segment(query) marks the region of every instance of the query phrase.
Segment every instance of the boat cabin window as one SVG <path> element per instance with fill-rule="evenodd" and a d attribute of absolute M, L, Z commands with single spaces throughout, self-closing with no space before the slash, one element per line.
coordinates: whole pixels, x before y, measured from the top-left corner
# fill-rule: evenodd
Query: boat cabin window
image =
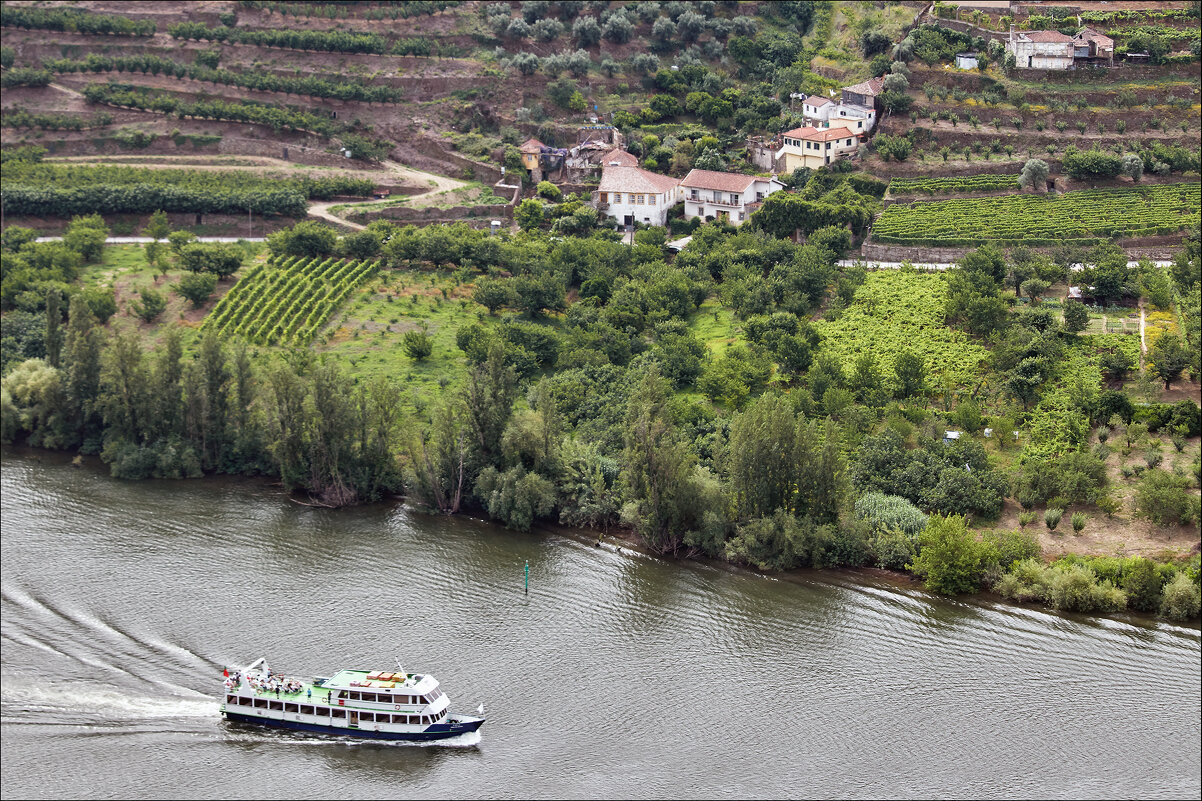
<path fill-rule="evenodd" d="M 264 699 L 255 698 L 253 704 L 253 706 L 257 708 L 265 708 L 268 706 L 268 702 Z"/>
<path fill-rule="evenodd" d="M 351 700 L 360 700 L 360 693 L 352 691 L 348 693 L 348 698 Z"/>
<path fill-rule="evenodd" d="M 336 708 L 331 710 L 331 714 L 333 718 L 346 718 L 346 710 L 342 708 Z"/>
<path fill-rule="evenodd" d="M 249 706 L 253 705 L 254 699 L 246 697 L 239 697 L 238 700 L 239 705 L 244 705 Z"/>
<path fill-rule="evenodd" d="M 310 715 L 314 714 L 314 707 L 305 705 L 301 705 L 299 709 L 300 714 Z"/>
<path fill-rule="evenodd" d="M 283 711 L 283 703 L 275 701 L 269 701 L 269 709 L 276 711 Z"/>
<path fill-rule="evenodd" d="M 315 714 L 323 716 L 329 716 L 330 712 L 329 708 L 319 706 L 315 708 L 314 713 Z"/>
<path fill-rule="evenodd" d="M 237 696 L 233 695 L 226 695 L 226 704 L 238 704 Z"/>
<path fill-rule="evenodd" d="M 298 712 L 298 705 L 294 703 L 285 703 L 284 708 L 284 712 L 294 713 Z"/>

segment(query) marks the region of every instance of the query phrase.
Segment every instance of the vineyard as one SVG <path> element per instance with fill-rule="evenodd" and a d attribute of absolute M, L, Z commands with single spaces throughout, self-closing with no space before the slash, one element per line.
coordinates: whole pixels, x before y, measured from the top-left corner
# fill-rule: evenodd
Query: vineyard
<path fill-rule="evenodd" d="M 305 345 L 312 341 L 317 332 L 352 291 L 371 277 L 381 265 L 378 261 L 352 261 L 331 257 L 323 260 L 316 258 L 292 257 L 277 261 L 271 260 L 255 268 L 239 281 L 218 303 L 204 323 L 204 328 L 214 330 L 223 336 L 237 336 L 255 344 L 266 345 L 286 344 Z"/>
<path fill-rule="evenodd" d="M 873 237 L 877 242 L 934 246 L 972 246 L 987 242 L 1023 244 L 1037 246 L 1069 241 L 1088 244 L 1103 238 L 1166 235 L 1200 224 L 1202 205 L 1198 183 L 1180 183 L 1133 189 L 1091 190 L 1072 192 L 1056 197 L 1028 195 L 893 204 L 884 210 L 874 224 Z"/>
<path fill-rule="evenodd" d="M 403 98 L 401 89 L 380 85 L 369 85 L 341 75 L 313 75 L 293 77 L 283 77 L 259 70 L 240 72 L 210 67 L 200 64 L 185 64 L 169 58 L 145 54 L 117 58 L 90 52 L 85 59 L 58 59 L 45 62 L 43 70 L 9 70 L 4 73 L 5 85 L 19 85 L 15 81 L 43 81 L 41 74 L 45 74 L 44 83 L 27 83 L 23 85 L 44 85 L 49 82 L 49 73 L 122 72 L 172 76 L 262 91 L 333 98 L 346 101 L 377 102 L 397 102 Z M 9 73 L 22 73 L 11 78 Z"/>
<path fill-rule="evenodd" d="M 63 217 L 91 213 L 148 213 L 158 210 L 176 213 L 243 213 L 247 211 L 269 215 L 304 216 L 308 199 L 326 199 L 338 195 L 368 195 L 373 185 L 370 181 L 349 176 L 332 176 L 317 178 L 288 178 L 284 176 L 182 169 L 153 169 L 114 165 L 88 166 L 41 163 L 20 163 L 5 167 L 3 179 L 3 202 L 6 213 L 44 217 Z"/>
<path fill-rule="evenodd" d="M 823 337 L 822 352 L 833 354 L 850 374 L 857 358 L 864 354 L 872 355 L 883 375 L 892 375 L 897 356 L 908 350 L 924 360 L 932 383 L 938 386 L 939 377 L 946 377 L 961 387 L 977 379 L 989 351 L 975 343 L 964 333 L 945 326 L 944 315 L 948 292 L 945 277 L 939 274 L 911 273 L 899 271 L 881 271 L 868 274 L 865 284 L 857 290 L 853 304 L 834 321 L 818 320 L 814 326 Z"/>
<path fill-rule="evenodd" d="M 358 33 L 343 31 L 275 30 L 233 28 L 225 26 L 209 28 L 202 23 L 185 22 L 172 25 L 168 28 L 169 35 L 176 39 L 246 44 L 287 49 L 361 54 L 429 56 L 435 54 L 436 43 L 423 37 L 397 39 L 391 46 L 388 39 L 375 33 Z"/>
<path fill-rule="evenodd" d="M 970 176 L 909 178 L 895 178 L 890 182 L 889 190 L 892 195 L 910 195 L 923 194 L 927 195 L 982 192 L 1011 191 L 1017 187 L 1017 175 L 982 174 Z"/>

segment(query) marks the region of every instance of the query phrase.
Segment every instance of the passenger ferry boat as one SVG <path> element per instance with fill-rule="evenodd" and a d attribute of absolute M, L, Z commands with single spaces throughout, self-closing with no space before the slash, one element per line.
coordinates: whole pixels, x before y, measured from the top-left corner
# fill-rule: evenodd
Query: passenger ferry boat
<path fill-rule="evenodd" d="M 484 717 L 449 714 L 450 699 L 439 688 L 439 683 L 433 676 L 400 672 L 353 670 L 342 670 L 330 677 L 314 677 L 309 681 L 274 673 L 261 657 L 245 669 L 224 669 L 224 700 L 220 709 L 227 719 L 293 729 L 389 740 L 438 740 L 478 730 L 484 722 Z"/>

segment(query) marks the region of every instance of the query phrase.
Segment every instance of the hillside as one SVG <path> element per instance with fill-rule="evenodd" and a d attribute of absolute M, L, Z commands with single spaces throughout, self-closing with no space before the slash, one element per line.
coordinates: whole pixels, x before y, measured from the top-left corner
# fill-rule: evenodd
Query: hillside
<path fill-rule="evenodd" d="M 268 474 L 317 505 L 339 506 L 396 495 L 446 514 L 471 510 L 523 531 L 540 519 L 619 532 L 660 553 L 703 555 L 765 570 L 850 565 L 914 570 L 941 592 L 985 587 L 1058 606 L 1068 573 L 1088 584 L 1064 609 L 1157 611 L 1171 581 L 1197 589 L 1202 364 L 1197 3 L 1110 3 L 1104 11 L 1022 3 L 1014 17 L 942 4 L 823 2 L 294 2 L 3 4 L 3 440 L 100 455 L 121 478 L 179 478 L 207 473 Z M 1058 48 L 1064 70 L 1018 67 L 1010 24 L 1031 44 Z M 968 576 L 943 584 L 934 561 L 959 547 Z M 134 233 L 155 241 L 105 246 L 105 236 Z M 1086 555 L 1045 569 L 1024 560 Z M 1126 575 L 1158 575 L 1151 595 Z"/>

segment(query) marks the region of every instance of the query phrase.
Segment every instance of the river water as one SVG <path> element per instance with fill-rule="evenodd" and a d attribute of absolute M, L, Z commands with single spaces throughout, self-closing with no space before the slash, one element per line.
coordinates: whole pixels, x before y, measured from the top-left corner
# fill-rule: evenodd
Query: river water
<path fill-rule="evenodd" d="M 2 462 L 2 721 L 3 797 L 275 797 L 588 796 L 1193 797 L 1199 796 L 1202 702 L 1199 630 L 1160 623 L 1061 616 L 986 602 L 946 600 L 858 576 L 829 574 L 788 581 L 610 551 L 549 534 L 519 535 L 485 523 L 426 517 L 392 504 L 332 512 L 297 506 L 266 485 L 233 481 L 120 483 L 97 467 L 72 468 L 59 458 L 6 452 Z M 488 721 L 478 735 L 442 746 L 365 743 L 225 723 L 216 707 L 222 664 L 247 664 L 263 654 L 279 672 L 322 676 L 342 666 L 430 671 L 462 712 L 485 702 Z M 531 589 L 523 595 L 523 564 L 529 560 Z"/>

